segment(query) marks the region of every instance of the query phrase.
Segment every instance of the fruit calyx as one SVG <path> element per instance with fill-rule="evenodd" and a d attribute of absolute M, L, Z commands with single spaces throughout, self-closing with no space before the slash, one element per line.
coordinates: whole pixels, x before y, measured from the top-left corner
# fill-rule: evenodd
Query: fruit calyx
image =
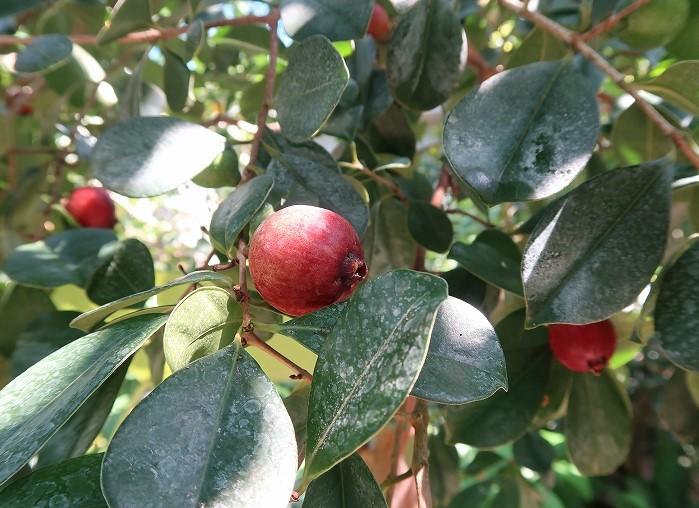
<path fill-rule="evenodd" d="M 342 263 L 341 272 L 341 280 L 344 287 L 350 288 L 362 281 L 366 277 L 368 272 L 367 267 L 363 259 L 353 252 L 348 252 Z"/>

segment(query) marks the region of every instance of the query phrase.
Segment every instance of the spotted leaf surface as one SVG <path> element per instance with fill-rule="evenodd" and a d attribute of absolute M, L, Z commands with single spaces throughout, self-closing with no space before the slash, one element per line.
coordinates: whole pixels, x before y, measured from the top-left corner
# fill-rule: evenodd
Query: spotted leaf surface
<path fill-rule="evenodd" d="M 347 304 L 346 301 L 329 306 L 325 307 L 315 312 L 298 317 L 281 324 L 279 327 L 278 332 L 293 338 L 318 355 L 327 336 L 331 331 L 338 319 Z"/>
<path fill-rule="evenodd" d="M 324 472 L 355 451 L 375 434 L 393 415 L 411 391 L 426 357 L 429 340 L 438 307 L 447 297 L 446 281 L 431 275 L 405 270 L 397 270 L 383 275 L 363 285 L 348 303 L 320 352 L 310 396 L 304 485 Z"/>
<path fill-rule="evenodd" d="M 582 324 L 602 320 L 629 305 L 649 282 L 664 253 L 669 222 L 671 173 L 662 161 L 644 165 L 629 167 L 607 172 L 583 184 L 555 203 L 538 222 L 526 246 L 522 263 L 522 276 L 527 307 L 528 326 L 534 326 L 550 323 L 563 323 Z"/>
<path fill-rule="evenodd" d="M 386 508 L 387 504 L 380 487 L 367 466 L 359 455 L 353 454 L 335 466 L 323 475 L 311 483 L 304 499 L 304 508 Z"/>
<path fill-rule="evenodd" d="M 163 315 L 145 315 L 121 322 L 78 339 L 45 358 L 25 371 L 0 391 L 0 485 L 24 465 L 72 415 L 93 392 L 166 321 Z"/>
<path fill-rule="evenodd" d="M 444 130 L 444 149 L 449 162 L 457 175 L 478 193 L 482 200 L 491 205 L 505 202 L 541 199 L 552 195 L 567 186 L 584 167 L 594 148 L 599 128 L 598 111 L 595 90 L 585 84 L 586 78 L 568 61 L 533 63 L 499 73 L 482 83 L 479 88 L 462 99 L 447 117 Z"/>
<path fill-rule="evenodd" d="M 103 491 L 111 507 L 149 506 L 156 498 L 159 505 L 198 508 L 229 506 L 239 508 L 285 508 L 292 492 L 297 463 L 297 452 L 293 425 L 274 386 L 247 353 L 236 343 L 197 361 L 169 377 L 137 406 L 120 427 L 107 450 L 102 469 Z"/>

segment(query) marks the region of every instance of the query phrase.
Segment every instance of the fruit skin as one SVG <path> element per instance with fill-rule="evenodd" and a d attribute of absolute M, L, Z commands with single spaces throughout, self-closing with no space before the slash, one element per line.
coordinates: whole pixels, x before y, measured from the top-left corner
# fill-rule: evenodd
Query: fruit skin
<path fill-rule="evenodd" d="M 5 100 L 7 108 L 10 109 L 15 109 L 15 103 L 20 100 L 24 100 L 24 95 L 20 89 L 14 89 L 7 92 Z M 15 113 L 19 116 L 29 116 L 33 114 L 34 110 L 33 106 L 29 103 L 24 102 Z"/>
<path fill-rule="evenodd" d="M 249 251 L 249 261 L 250 271 L 257 290 L 270 305 L 290 316 L 300 316 L 337 302 L 347 300 L 367 274 L 367 269 L 360 240 L 352 225 L 340 215 L 327 209 L 303 205 L 294 205 L 280 210 L 267 217 L 256 230 L 251 240 Z"/>
<path fill-rule="evenodd" d="M 391 29 L 389 16 L 386 10 L 378 3 L 374 5 L 374 6 L 367 31 L 367 33 L 380 42 L 387 42 L 390 38 Z"/>
<path fill-rule="evenodd" d="M 584 325 L 554 324 L 549 326 L 549 345 L 555 357 L 568 369 L 575 372 L 592 372 L 598 375 L 607 366 L 609 359 L 614 353 L 616 345 L 616 334 L 612 323 L 608 320 Z"/>
<path fill-rule="evenodd" d="M 115 214 L 115 206 L 111 198 L 105 189 L 96 187 L 78 187 L 72 191 L 65 205 L 66 210 L 72 215 L 79 224 L 85 227 L 104 228 L 113 228 L 117 221 Z"/>

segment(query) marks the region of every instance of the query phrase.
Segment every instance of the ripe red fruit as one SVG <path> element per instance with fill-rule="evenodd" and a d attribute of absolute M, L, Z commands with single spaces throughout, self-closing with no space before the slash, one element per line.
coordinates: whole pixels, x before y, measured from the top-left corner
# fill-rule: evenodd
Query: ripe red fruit
<path fill-rule="evenodd" d="M 368 28 L 366 32 L 379 42 L 386 42 L 390 37 L 391 28 L 390 25 L 390 19 L 388 13 L 381 5 L 377 3 L 374 6 Z"/>
<path fill-rule="evenodd" d="M 555 357 L 567 368 L 576 372 L 592 372 L 598 374 L 607 366 L 609 359 L 614 353 L 616 345 L 616 334 L 612 324 L 608 319 L 599 322 L 583 325 L 553 324 L 549 326 L 549 345 Z"/>
<path fill-rule="evenodd" d="M 257 290 L 270 305 L 290 316 L 298 316 L 312 312 L 328 305 L 348 299 L 367 274 L 367 269 L 360 240 L 352 225 L 340 215 L 327 209 L 302 205 L 295 205 L 277 211 L 262 222 L 252 237 L 249 252 L 250 271 Z"/>
<path fill-rule="evenodd" d="M 92 187 L 78 187 L 73 190 L 66 203 L 65 207 L 78 223 L 85 227 L 104 228 L 113 228 L 116 223 L 115 210 L 115 206 L 111 198 L 106 190 L 102 188 Z"/>
<path fill-rule="evenodd" d="M 16 103 L 19 101 L 25 102 L 16 110 L 16 114 L 20 116 L 28 116 L 34 113 L 34 108 L 30 103 L 26 102 L 25 95 L 20 89 L 12 89 L 6 93 L 6 105 L 8 109 L 13 110 L 16 108 Z"/>

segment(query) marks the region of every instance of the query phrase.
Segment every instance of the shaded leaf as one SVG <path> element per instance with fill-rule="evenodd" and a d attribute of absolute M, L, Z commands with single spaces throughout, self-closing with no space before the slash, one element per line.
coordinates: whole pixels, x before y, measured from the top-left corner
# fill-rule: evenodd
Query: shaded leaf
<path fill-rule="evenodd" d="M 233 148 L 227 147 L 222 153 L 218 155 L 212 164 L 192 179 L 192 182 L 200 186 L 208 188 L 233 187 L 237 186 L 240 182 L 241 176 L 239 169 L 238 155 Z"/>
<path fill-rule="evenodd" d="M 638 9 L 626 18 L 624 28 L 619 35 L 620 39 L 634 48 L 641 49 L 648 49 L 663 45 L 671 40 L 682 28 L 686 22 L 689 12 L 689 0 L 652 0 L 647 4 Z"/>
<path fill-rule="evenodd" d="M 412 267 L 417 244 L 410 234 L 408 227 L 408 210 L 406 206 L 394 198 L 384 198 L 374 204 L 371 209 L 371 221 L 363 240 L 363 247 L 365 255 L 365 261 L 369 269 L 369 277 L 376 277 L 383 273 L 395 269 Z"/>
<path fill-rule="evenodd" d="M 526 467 L 541 474 L 547 472 L 551 467 L 551 465 L 556 456 L 555 450 L 550 443 L 540 436 L 538 432 L 529 432 L 516 441 L 513 446 L 514 457 L 517 463 L 521 466 Z"/>
<path fill-rule="evenodd" d="M 293 424 L 298 453 L 298 463 L 299 467 L 303 461 L 307 434 L 307 423 L 308 407 L 310 392 L 310 384 L 306 383 L 297 386 L 293 392 L 283 400 L 286 409 Z"/>
<path fill-rule="evenodd" d="M 332 330 L 347 304 L 346 302 L 340 302 L 323 308 L 319 310 L 287 321 L 276 327 L 274 331 L 293 338 L 318 355 L 325 341 L 327 336 Z"/>
<path fill-rule="evenodd" d="M 370 0 L 354 0 L 350 2 L 338 2 L 334 0 L 281 0 L 281 18 L 286 32 L 295 40 L 301 40 L 307 37 L 320 34 L 333 41 L 340 40 L 358 39 L 365 35 L 374 3 Z"/>
<path fill-rule="evenodd" d="M 686 374 L 681 370 L 676 370 L 671 378 L 664 386 L 658 413 L 659 419 L 676 438 L 683 443 L 694 444 L 699 443 L 699 406 L 689 403 L 691 396 L 686 383 Z"/>
<path fill-rule="evenodd" d="M 436 506 L 446 506 L 459 490 L 461 477 L 460 479 L 459 455 L 455 447 L 445 443 L 442 435 L 430 435 L 428 443 L 429 451 L 429 470 L 430 488 L 432 499 Z"/>
<path fill-rule="evenodd" d="M 0 335 L 0 355 L 9 356 L 13 351 L 20 334 L 29 324 L 33 320 L 43 313 L 50 313 L 56 310 L 47 292 L 43 290 L 12 284 L 5 287 L 0 298 Z"/>
<path fill-rule="evenodd" d="M 640 88 L 660 96 L 684 110 L 696 116 L 699 116 L 699 60 L 677 62 L 669 67 L 659 76 L 649 81 L 639 84 Z"/>
<path fill-rule="evenodd" d="M 21 12 L 27 10 L 31 9 L 38 5 L 42 3 L 43 0 L 4 0 L 0 5 L 0 17 L 10 16 Z"/>
<path fill-rule="evenodd" d="M 453 225 L 444 211 L 434 206 L 427 202 L 416 201 L 412 201 L 409 206 L 408 211 L 408 227 L 411 234 L 416 241 L 428 249 L 437 252 L 446 252 L 451 244 L 453 236 Z"/>
<path fill-rule="evenodd" d="M 673 144 L 647 116 L 640 109 L 637 105 L 633 104 L 621 114 L 613 124 L 611 136 L 612 147 L 627 164 L 636 164 L 661 158 L 673 151 Z"/>
<path fill-rule="evenodd" d="M 179 112 L 185 107 L 189 94 L 191 73 L 186 64 L 179 55 L 167 49 L 164 50 L 165 61 L 163 69 L 163 79 L 164 89 L 167 99 L 168 105 L 173 112 Z"/>
<path fill-rule="evenodd" d="M 100 31 L 97 36 L 97 40 L 98 44 L 106 44 L 115 40 L 122 36 L 139 29 L 148 28 L 151 23 L 150 2 L 141 0 L 118 0 L 112 10 L 110 16 L 105 25 Z"/>
<path fill-rule="evenodd" d="M 535 27 L 522 42 L 522 44 L 512 53 L 507 62 L 507 68 L 511 68 L 536 62 L 558 60 L 564 58 L 569 51 L 566 45 L 561 41 L 546 31 Z"/>
<path fill-rule="evenodd" d="M 73 50 L 73 44 L 71 40 L 64 35 L 52 34 L 37 37 L 17 54 L 14 70 L 19 73 L 31 74 L 36 73 L 46 73 L 63 65 L 68 61 L 72 54 Z"/>
<path fill-rule="evenodd" d="M 367 466 L 359 455 L 353 454 L 341 462 L 317 479 L 311 483 L 305 496 L 303 506 L 307 508 L 386 508 L 387 504 L 380 487 Z"/>

